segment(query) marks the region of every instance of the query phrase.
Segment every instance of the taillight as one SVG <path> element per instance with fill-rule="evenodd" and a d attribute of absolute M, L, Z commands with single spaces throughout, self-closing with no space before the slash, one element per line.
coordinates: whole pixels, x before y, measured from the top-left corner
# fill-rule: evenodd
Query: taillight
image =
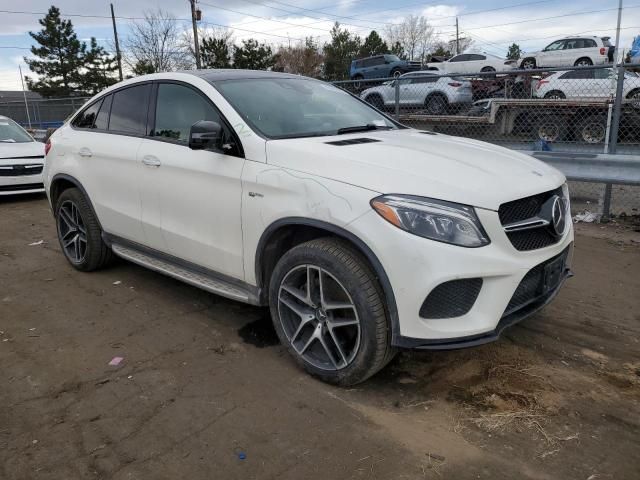
<path fill-rule="evenodd" d="M 607 50 L 606 48 L 602 47 L 600 49 L 600 55 L 605 55 Z"/>
<path fill-rule="evenodd" d="M 448 85 L 452 87 L 458 87 L 462 86 L 462 83 L 456 82 L 449 82 Z"/>
<path fill-rule="evenodd" d="M 543 84 L 550 83 L 548 82 L 550 81 L 541 79 L 542 80 L 539 80 L 536 86 L 536 90 L 540 89 L 540 88 Z"/>
<path fill-rule="evenodd" d="M 52 144 L 50 139 L 48 139 L 45 144 L 45 154 L 46 156 L 49 152 L 51 148 Z"/>

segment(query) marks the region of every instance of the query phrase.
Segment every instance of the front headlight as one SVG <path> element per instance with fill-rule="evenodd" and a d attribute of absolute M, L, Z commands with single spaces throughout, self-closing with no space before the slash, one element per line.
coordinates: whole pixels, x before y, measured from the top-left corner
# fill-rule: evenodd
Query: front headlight
<path fill-rule="evenodd" d="M 383 195 L 372 200 L 371 205 L 383 218 L 399 228 L 416 235 L 438 241 L 465 247 L 480 247 L 491 243 L 474 211 L 473 207 L 450 202 L 415 196 L 401 195 Z"/>

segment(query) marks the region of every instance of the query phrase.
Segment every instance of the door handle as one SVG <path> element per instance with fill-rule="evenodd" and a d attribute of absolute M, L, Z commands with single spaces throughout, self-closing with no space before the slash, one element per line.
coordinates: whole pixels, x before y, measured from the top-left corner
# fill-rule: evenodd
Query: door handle
<path fill-rule="evenodd" d="M 91 157 L 92 155 L 92 153 L 90 149 L 86 147 L 82 147 L 78 152 L 79 156 L 84 157 Z"/>
<path fill-rule="evenodd" d="M 142 163 L 148 166 L 158 167 L 162 165 L 161 164 L 160 160 L 156 157 L 152 155 L 145 155 L 142 160 Z"/>

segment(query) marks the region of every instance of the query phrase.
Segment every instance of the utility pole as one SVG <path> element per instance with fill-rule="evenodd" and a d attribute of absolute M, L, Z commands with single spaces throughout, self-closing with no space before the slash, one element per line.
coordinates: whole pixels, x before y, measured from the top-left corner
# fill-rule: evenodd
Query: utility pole
<path fill-rule="evenodd" d="M 19 70 L 21 81 L 22 87 L 25 106 L 26 113 L 28 121 L 29 128 L 31 128 L 31 123 L 28 105 L 25 88 L 24 85 L 24 81 L 21 69 L 21 67 L 19 64 Z"/>
<path fill-rule="evenodd" d="M 195 6 L 196 0 L 190 0 L 193 31 L 194 39 L 195 56 L 196 60 L 196 68 L 201 70 L 201 63 L 199 45 L 197 26 L 196 12 L 196 8 Z"/>
<path fill-rule="evenodd" d="M 113 4 L 110 4 L 112 21 L 113 27 L 115 44 L 116 52 L 116 56 L 118 67 L 119 76 L 119 80 L 122 81 L 123 77 L 121 61 L 121 56 L 117 31 L 114 12 Z"/>
<path fill-rule="evenodd" d="M 456 54 L 457 56 L 460 52 L 459 51 L 459 28 L 458 17 L 456 17 Z"/>
<path fill-rule="evenodd" d="M 620 50 L 619 46 L 621 21 L 623 6 L 623 0 L 619 0 L 616 35 L 613 57 L 613 65 L 612 72 L 616 71 L 615 67 L 619 64 L 623 64 L 623 60 L 618 61 L 619 52 Z M 613 102 L 610 102 L 608 111 L 605 140 L 604 145 L 604 154 L 610 153 L 611 133 L 611 126 L 613 111 Z M 612 98 L 615 98 L 616 92 L 616 84 L 617 82 L 616 75 L 612 75 L 610 90 Z M 618 67 L 617 71 L 618 75 L 624 75 L 624 70 L 622 67 Z"/>

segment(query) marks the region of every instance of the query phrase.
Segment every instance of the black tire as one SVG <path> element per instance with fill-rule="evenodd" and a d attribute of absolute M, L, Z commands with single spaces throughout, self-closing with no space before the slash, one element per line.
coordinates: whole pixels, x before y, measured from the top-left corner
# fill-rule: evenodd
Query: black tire
<path fill-rule="evenodd" d="M 87 272 L 96 270 L 105 267 L 112 261 L 113 255 L 111 248 L 106 245 L 102 238 L 102 232 L 97 219 L 87 199 L 78 188 L 70 188 L 63 191 L 57 200 L 54 211 L 55 215 L 58 238 L 63 253 L 71 265 L 78 270 Z M 76 237 L 75 246 L 84 243 L 84 247 L 78 246 L 79 255 L 74 255 L 72 247 L 68 243 L 72 237 Z M 69 211 L 75 212 L 70 216 L 77 219 L 75 231 L 69 224 Z"/>
<path fill-rule="evenodd" d="M 576 131 L 578 140 L 591 144 L 603 143 L 606 137 L 606 117 L 599 115 L 593 115 L 585 118 L 578 123 Z"/>
<path fill-rule="evenodd" d="M 587 57 L 582 57 L 575 61 L 574 66 L 589 66 L 593 65 L 593 63 L 591 59 Z"/>
<path fill-rule="evenodd" d="M 377 109 L 379 110 L 383 110 L 384 106 L 384 102 L 381 96 L 377 94 L 373 94 L 368 96 L 367 96 L 365 100 L 372 106 Z"/>
<path fill-rule="evenodd" d="M 441 115 L 447 112 L 449 108 L 449 103 L 447 98 L 444 94 L 436 93 L 429 96 L 425 101 L 425 107 L 428 114 L 433 115 Z"/>
<path fill-rule="evenodd" d="M 640 108 L 640 89 L 635 89 L 628 93 L 626 98 L 630 100 L 631 100 L 632 106 L 637 107 L 635 108 Z"/>
<path fill-rule="evenodd" d="M 496 72 L 496 70 L 495 68 L 490 66 L 486 66 L 481 69 L 481 72 Z"/>
<path fill-rule="evenodd" d="M 566 95 L 561 91 L 557 90 L 553 90 L 551 91 L 546 93 L 544 96 L 545 99 L 565 99 Z"/>
<path fill-rule="evenodd" d="M 362 81 L 364 78 L 361 74 L 357 74 L 351 79 L 354 81 L 353 85 L 356 90 L 360 89 L 362 86 Z"/>
<path fill-rule="evenodd" d="M 537 120 L 534 124 L 534 134 L 536 138 L 551 143 L 560 141 L 566 137 L 567 131 L 567 121 L 563 116 L 555 115 L 544 115 Z"/>
<path fill-rule="evenodd" d="M 396 78 L 400 77 L 401 76 L 403 72 L 399 69 L 395 68 L 397 69 L 393 69 L 390 73 L 390 76 Z"/>
<path fill-rule="evenodd" d="M 270 309 L 275 329 L 280 340 L 299 365 L 310 374 L 328 383 L 344 386 L 353 385 L 364 381 L 380 370 L 393 358 L 395 351 L 390 345 L 391 329 L 387 316 L 383 294 L 374 273 L 361 255 L 348 243 L 339 239 L 327 237 L 314 240 L 299 245 L 286 252 L 278 262 L 270 279 L 269 290 Z M 283 287 L 289 276 L 305 266 L 309 266 L 323 270 L 325 286 L 329 280 L 337 280 L 347 294 L 355 309 L 359 327 L 357 345 L 351 352 L 353 356 L 349 362 L 339 367 L 334 364 L 334 368 L 320 368 L 310 355 L 305 357 L 295 349 L 293 343 L 298 338 L 306 345 L 312 335 L 307 332 L 308 337 L 304 338 L 299 326 L 289 324 L 287 318 L 291 318 L 291 312 L 280 300 L 284 290 L 285 298 L 290 298 Z M 318 325 L 323 314 L 326 321 L 329 310 L 319 316 L 320 307 L 307 307 L 311 312 L 315 308 L 316 316 L 308 326 L 315 332 L 318 328 L 326 344 L 329 340 L 327 326 Z M 322 342 L 314 341 L 317 348 L 323 346 Z M 317 286 L 319 282 L 308 281 L 305 285 L 312 283 Z M 308 292 L 312 290 L 305 286 L 300 286 Z M 287 331 L 301 332 L 298 336 Z"/>
<path fill-rule="evenodd" d="M 532 69 L 536 68 L 536 62 L 535 58 L 528 57 L 528 58 L 523 59 L 523 60 L 520 65 L 521 69 Z"/>

